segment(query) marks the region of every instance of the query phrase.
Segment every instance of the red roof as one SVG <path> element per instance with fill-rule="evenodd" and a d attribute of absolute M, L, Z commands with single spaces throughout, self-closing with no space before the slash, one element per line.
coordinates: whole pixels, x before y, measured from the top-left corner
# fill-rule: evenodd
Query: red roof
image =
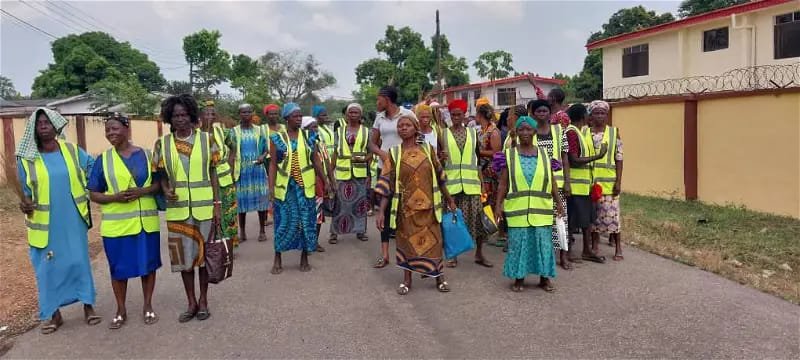
<path fill-rule="evenodd" d="M 654 26 L 640 30 L 611 37 L 593 42 L 586 45 L 587 50 L 592 50 L 605 47 L 612 44 L 634 39 L 670 30 L 725 17 L 735 14 L 739 14 L 749 12 L 790 2 L 795 0 L 757 0 L 716 10 L 667 23 Z"/>
<path fill-rule="evenodd" d="M 525 74 L 521 75 L 492 81 L 489 81 L 458 86 L 445 88 L 444 93 L 473 89 L 479 89 L 485 87 L 500 85 L 522 81 L 526 81 L 548 83 L 558 85 L 564 85 L 567 81 L 551 78 L 535 76 L 531 74 Z"/>

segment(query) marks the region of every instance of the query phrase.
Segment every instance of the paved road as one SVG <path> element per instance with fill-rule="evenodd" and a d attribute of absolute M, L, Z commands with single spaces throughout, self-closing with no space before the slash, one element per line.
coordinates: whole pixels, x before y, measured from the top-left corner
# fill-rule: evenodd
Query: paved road
<path fill-rule="evenodd" d="M 240 248 L 233 277 L 211 288 L 211 319 L 180 324 L 175 320 L 185 305 L 180 277 L 165 267 L 159 271 L 154 305 L 162 320 L 154 326 L 145 326 L 140 318 L 141 298 L 138 280 L 129 284 L 129 323 L 119 332 L 105 329 L 115 310 L 106 261 L 101 257 L 95 262 L 99 311 L 105 317 L 103 324 L 91 328 L 83 324 L 81 306 L 74 305 L 63 311 L 67 322 L 56 334 L 44 336 L 36 329 L 18 337 L 7 358 L 448 358 L 800 358 L 800 307 L 711 274 L 630 248 L 623 263 L 583 264 L 571 272 L 560 272 L 553 295 L 531 287 L 521 294 L 509 291 L 510 281 L 502 277 L 502 252 L 492 246 L 487 255 L 497 266 L 484 270 L 463 257 L 460 267 L 447 274 L 454 291 L 445 295 L 435 291 L 433 280 L 423 281 L 416 277 L 413 291 L 406 297 L 397 296 L 395 289 L 403 276 L 397 268 L 374 270 L 369 267 L 378 252 L 378 236 L 373 227 L 368 243 L 345 235 L 337 245 L 327 246 L 328 252 L 311 256 L 312 273 L 298 272 L 299 252 L 285 255 L 285 272 L 277 277 L 268 274 L 273 253 L 272 244 L 249 241 Z M 161 258 L 168 263 L 165 250 Z"/>

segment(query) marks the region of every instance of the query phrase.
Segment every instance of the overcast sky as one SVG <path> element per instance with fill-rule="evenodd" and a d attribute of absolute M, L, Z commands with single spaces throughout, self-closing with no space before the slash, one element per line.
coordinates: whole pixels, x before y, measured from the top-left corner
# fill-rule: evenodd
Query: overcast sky
<path fill-rule="evenodd" d="M 182 37 L 204 28 L 221 30 L 223 48 L 233 54 L 244 53 L 254 58 L 268 51 L 295 49 L 314 54 L 325 69 L 333 73 L 339 83 L 321 95 L 349 98 L 356 85 L 354 69 L 363 60 L 377 56 L 375 44 L 383 35 L 387 25 L 408 26 L 422 34 L 427 44 L 435 31 L 435 10 L 440 9 L 441 31 L 449 38 L 452 54 L 466 57 L 470 67 L 470 81 L 480 81 L 471 65 L 482 52 L 500 49 L 513 53 L 514 69 L 550 76 L 555 72 L 571 74 L 580 71 L 585 53 L 585 42 L 590 33 L 597 30 L 618 9 L 641 4 L 658 12 L 676 12 L 678 1 L 583 1 L 473 2 L 324 1 L 304 2 L 142 2 L 103 1 L 95 2 L 8 1 L 2 0 L 0 8 L 56 37 L 91 30 L 107 31 L 118 40 L 129 42 L 157 63 L 167 80 L 188 80 L 188 68 L 182 54 Z M 17 22 L 4 14 L 0 23 L 0 73 L 12 80 L 18 91 L 29 95 L 34 77 L 53 60 L 50 45 L 52 38 Z M 221 86 L 221 92 L 232 92 L 227 86 Z"/>

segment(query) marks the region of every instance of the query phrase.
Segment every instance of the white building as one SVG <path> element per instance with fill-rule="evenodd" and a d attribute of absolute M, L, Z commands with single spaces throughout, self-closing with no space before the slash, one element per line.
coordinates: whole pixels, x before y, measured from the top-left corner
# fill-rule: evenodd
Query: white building
<path fill-rule="evenodd" d="M 486 97 L 496 110 L 502 110 L 508 107 L 519 104 L 525 105 L 529 101 L 537 98 L 536 91 L 537 86 L 545 96 L 550 90 L 564 85 L 565 81 L 551 78 L 541 77 L 531 74 L 524 74 L 518 76 L 459 86 L 451 87 L 444 89 L 444 98 L 446 102 L 456 99 L 464 99 L 468 104 L 468 114 L 475 114 L 475 101 L 482 97 Z M 435 93 L 432 95 L 439 95 Z"/>

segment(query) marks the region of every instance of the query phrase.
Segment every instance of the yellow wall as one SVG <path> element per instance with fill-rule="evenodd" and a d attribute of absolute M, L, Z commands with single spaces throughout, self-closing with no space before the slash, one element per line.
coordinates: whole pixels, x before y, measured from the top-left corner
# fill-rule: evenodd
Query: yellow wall
<path fill-rule="evenodd" d="M 721 204 L 739 204 L 755 210 L 786 215 L 800 218 L 800 94 L 790 94 L 743 97 L 699 101 L 698 106 L 698 194 L 701 201 Z"/>
<path fill-rule="evenodd" d="M 684 106 L 682 102 L 666 104 L 616 107 L 613 110 L 613 122 L 620 130 L 624 152 L 623 187 L 624 191 L 653 196 L 683 198 L 685 193 L 683 177 L 683 120 Z"/>

